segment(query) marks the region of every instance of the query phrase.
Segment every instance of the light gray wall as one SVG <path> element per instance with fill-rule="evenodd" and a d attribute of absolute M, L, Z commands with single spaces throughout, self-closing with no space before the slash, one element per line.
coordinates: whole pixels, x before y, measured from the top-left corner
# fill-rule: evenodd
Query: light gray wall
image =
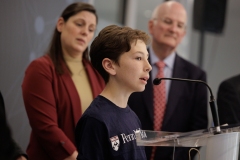
<path fill-rule="evenodd" d="M 216 95 L 220 82 L 227 78 L 240 73 L 240 17 L 239 19 L 240 11 L 240 0 L 227 0 L 227 8 L 225 20 L 225 28 L 222 34 L 205 33 L 205 41 L 204 58 L 203 69 L 207 71 L 208 79 L 208 83 L 211 87 L 214 95 Z M 198 31 L 194 31 L 191 37 L 191 49 L 190 60 L 196 64 L 198 63 L 198 54 L 199 40 L 200 34 Z"/>

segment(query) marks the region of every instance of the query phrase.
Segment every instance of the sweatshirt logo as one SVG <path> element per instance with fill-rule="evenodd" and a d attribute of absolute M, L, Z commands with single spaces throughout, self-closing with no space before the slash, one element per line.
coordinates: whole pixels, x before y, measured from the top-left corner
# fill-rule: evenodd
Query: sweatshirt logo
<path fill-rule="evenodd" d="M 132 141 L 136 140 L 136 132 L 139 131 L 140 131 L 140 134 L 141 138 L 147 138 L 146 133 L 139 128 L 140 129 L 133 130 L 133 133 L 131 134 L 126 135 L 123 133 L 121 134 L 122 138 L 124 144 L 129 142 Z"/>
<path fill-rule="evenodd" d="M 120 142 L 118 136 L 113 136 L 115 137 L 111 137 L 110 139 L 112 146 L 113 150 L 118 151 L 120 144 Z"/>
<path fill-rule="evenodd" d="M 119 138 L 120 136 L 120 140 L 121 139 L 123 143 L 122 145 L 123 147 L 125 143 L 126 144 L 132 141 L 136 141 L 136 134 L 135 134 L 138 130 L 140 133 L 141 138 L 147 138 L 147 137 L 146 133 L 139 128 L 140 129 L 133 130 L 133 133 L 127 134 L 123 133 L 119 135 L 119 137 L 117 135 L 110 138 L 110 139 L 112 146 L 113 150 L 118 151 L 118 150 L 120 146 L 120 142 Z"/>

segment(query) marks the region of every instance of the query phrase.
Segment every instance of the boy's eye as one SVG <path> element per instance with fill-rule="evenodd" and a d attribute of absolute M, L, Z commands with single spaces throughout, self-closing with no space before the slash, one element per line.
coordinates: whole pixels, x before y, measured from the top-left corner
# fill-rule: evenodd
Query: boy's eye
<path fill-rule="evenodd" d="M 138 60 L 139 60 L 143 59 L 140 57 L 135 58 Z"/>

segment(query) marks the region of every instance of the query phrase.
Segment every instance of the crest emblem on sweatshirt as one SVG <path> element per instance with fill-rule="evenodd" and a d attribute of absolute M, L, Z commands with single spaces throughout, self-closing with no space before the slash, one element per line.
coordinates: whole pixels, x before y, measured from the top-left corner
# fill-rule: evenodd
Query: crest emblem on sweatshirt
<path fill-rule="evenodd" d="M 110 139 L 112 146 L 113 150 L 118 151 L 120 144 L 120 142 L 118 136 L 113 136 L 115 137 L 111 137 Z"/>

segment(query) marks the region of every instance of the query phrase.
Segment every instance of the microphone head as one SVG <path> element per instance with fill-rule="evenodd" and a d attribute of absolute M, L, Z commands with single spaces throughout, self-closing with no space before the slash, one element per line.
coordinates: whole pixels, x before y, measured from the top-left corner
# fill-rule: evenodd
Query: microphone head
<path fill-rule="evenodd" d="M 161 83 L 161 79 L 155 78 L 153 81 L 154 86 L 155 85 L 159 85 Z"/>

